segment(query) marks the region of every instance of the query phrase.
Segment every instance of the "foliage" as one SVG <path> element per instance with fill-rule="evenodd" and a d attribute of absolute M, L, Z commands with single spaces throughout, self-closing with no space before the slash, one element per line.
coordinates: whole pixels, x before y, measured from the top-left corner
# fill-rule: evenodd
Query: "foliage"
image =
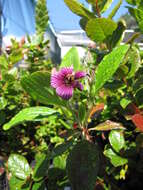
<path fill-rule="evenodd" d="M 129 11 L 136 20 L 138 25 L 138 35 L 133 35 L 126 44 L 122 44 L 126 23 L 122 20 L 116 22 L 112 20 L 120 6 L 121 0 L 109 14 L 107 18 L 103 18 L 103 13 L 108 9 L 112 2 L 111 0 L 86 0 L 91 6 L 93 10 L 89 10 L 77 0 L 64 0 L 71 11 L 81 17 L 80 24 L 90 39 L 96 44 L 87 48 L 86 57 L 82 60 L 80 60 L 76 47 L 71 48 L 62 60 L 60 65 L 52 65 L 51 61 L 46 56 L 48 53 L 48 40 L 45 40 L 44 35 L 37 34 L 34 38 L 27 37 L 27 42 L 21 42 L 20 44 L 13 40 L 11 48 L 2 54 L 0 58 L 1 75 L 0 86 L 1 95 L 0 100 L 0 116 L 1 154 L 9 158 L 5 160 L 8 164 L 7 173 L 10 179 L 9 184 L 11 190 L 44 190 L 45 188 L 53 190 L 64 190 L 64 186 L 71 186 L 73 190 L 91 190 L 100 189 L 111 190 L 142 189 L 143 164 L 142 160 L 143 140 L 143 117 L 142 113 L 143 105 L 143 78 L 142 53 L 138 45 L 134 41 L 139 34 L 142 33 L 142 1 L 136 0 L 126 0 L 129 4 Z M 60 88 L 61 95 L 71 92 L 72 97 L 66 98 L 58 94 Z M 26 69 L 18 66 L 21 61 L 26 65 Z M 42 1 L 38 1 L 37 7 L 40 6 Z M 52 85 L 51 75 L 55 79 Z M 39 15 L 41 10 L 37 10 Z M 68 72 L 73 69 L 72 73 Z"/>
<path fill-rule="evenodd" d="M 46 0 L 38 0 L 36 6 L 35 12 L 36 26 L 36 30 L 38 34 L 39 32 L 39 34 L 46 31 L 48 24 L 48 20 L 49 18 L 47 9 Z"/>

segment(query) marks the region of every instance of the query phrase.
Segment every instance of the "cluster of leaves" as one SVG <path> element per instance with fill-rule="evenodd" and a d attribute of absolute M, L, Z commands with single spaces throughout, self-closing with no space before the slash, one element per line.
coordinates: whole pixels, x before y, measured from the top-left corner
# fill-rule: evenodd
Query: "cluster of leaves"
<path fill-rule="evenodd" d="M 1 99 L 0 104 L 1 108 L 0 117 L 0 122 L 2 126 L 1 133 L 8 138 L 8 143 L 11 143 L 14 135 L 21 136 L 15 140 L 19 148 L 11 147 L 7 154 L 11 153 L 8 159 L 8 171 L 11 175 L 10 180 L 10 189 L 13 190 L 19 189 L 24 190 L 44 190 L 46 186 L 49 190 L 63 190 L 66 185 L 71 186 L 73 190 L 93 190 L 97 189 L 110 190 L 142 189 L 143 164 L 142 160 L 143 142 L 143 118 L 142 114 L 143 102 L 142 96 L 143 92 L 143 78 L 142 53 L 138 45 L 133 42 L 140 33 L 134 35 L 123 45 L 121 45 L 126 27 L 125 21 L 119 20 L 117 23 L 112 19 L 120 7 L 122 1 L 120 0 L 106 19 L 101 16 L 109 7 L 113 0 L 86 0 L 92 7 L 91 11 L 76 0 L 64 0 L 71 11 L 81 17 L 80 23 L 89 38 L 96 43 L 97 48 L 91 46 L 87 50 L 87 59 L 82 61 L 80 60 L 77 49 L 74 47 L 70 49 L 61 62 L 57 69 L 65 67 L 73 67 L 74 71 L 82 70 L 87 74 L 84 80 L 84 89 L 82 92 L 77 89 L 74 90 L 73 97 L 69 100 L 64 100 L 58 96 L 50 84 L 51 72 L 51 66 L 50 62 L 46 60 L 45 54 L 47 49 L 48 41 L 44 42 L 42 37 L 38 35 L 27 43 L 24 43 L 19 49 L 19 44 L 13 41 L 13 45 L 9 54 L 3 54 L 0 59 L 1 71 Z M 130 4 L 129 11 L 135 18 L 139 27 L 139 32 L 142 32 L 142 0 L 126 0 Z M 22 58 L 29 67 L 25 70 L 18 67 L 14 67 Z M 27 149 L 21 149 L 19 144 L 22 140 Z M 39 3 L 46 1 L 39 0 L 38 6 L 44 6 Z M 45 32 L 46 25 L 44 23 L 43 28 Z M 6 148 L 2 143 L 2 150 Z M 25 49 L 24 53 L 26 58 L 22 55 Z M 37 10 L 40 16 L 40 11 Z"/>

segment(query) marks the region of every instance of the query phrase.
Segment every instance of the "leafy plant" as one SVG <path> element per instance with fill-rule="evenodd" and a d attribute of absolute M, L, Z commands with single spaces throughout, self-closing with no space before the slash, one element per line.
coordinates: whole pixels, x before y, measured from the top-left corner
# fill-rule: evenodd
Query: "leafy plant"
<path fill-rule="evenodd" d="M 103 14 L 113 2 L 109 0 L 102 1 L 98 0 L 86 0 L 91 5 L 92 11 L 87 8 L 77 0 L 63 0 L 71 11 L 81 17 L 80 24 L 90 39 L 96 43 L 94 46 L 87 48 L 87 56 L 84 60 L 80 60 L 77 49 L 73 46 L 64 57 L 60 65 L 53 65 L 45 59 L 46 49 L 49 41 L 44 42 L 44 38 L 38 35 L 33 39 L 29 39 L 29 43 L 24 43 L 20 49 L 18 44 L 14 41 L 10 54 L 3 54 L 0 59 L 1 71 L 1 93 L 0 104 L 1 108 L 0 115 L 0 120 L 3 130 L 1 129 L 2 136 L 5 135 L 11 144 L 10 136 L 17 136 L 18 149 L 12 146 L 5 154 L 9 156 L 8 161 L 8 169 L 7 174 L 11 173 L 10 182 L 10 188 L 13 190 L 19 189 L 40 190 L 47 188 L 53 190 L 63 190 L 66 185 L 71 186 L 73 190 L 91 190 L 100 189 L 111 190 L 142 189 L 142 184 L 143 164 L 142 159 L 143 139 L 142 135 L 143 127 L 143 117 L 142 113 L 143 103 L 142 97 L 143 91 L 143 78 L 142 53 L 138 45 L 134 41 L 139 33 L 134 35 L 124 44 L 122 42 L 126 25 L 125 21 L 121 20 L 116 22 L 112 20 L 122 2 L 120 0 L 113 10 L 109 13 L 108 18 L 103 18 Z M 128 0 L 129 5 L 129 12 L 133 15 L 137 22 L 139 27 L 139 32 L 142 32 L 142 1 L 134 0 Z M 29 67 L 25 71 L 12 67 L 22 58 L 22 53 L 25 48 Z M 38 1 L 37 7 L 43 7 L 46 13 L 45 2 Z M 46 25 L 47 15 L 43 27 L 43 32 Z M 18 86 L 15 91 L 10 87 Z M 2 145 L 2 151 L 6 147 Z M 39 66 L 35 66 L 35 57 L 37 65 Z M 21 149 L 19 143 L 23 145 Z M 40 15 L 39 9 L 37 14 Z"/>

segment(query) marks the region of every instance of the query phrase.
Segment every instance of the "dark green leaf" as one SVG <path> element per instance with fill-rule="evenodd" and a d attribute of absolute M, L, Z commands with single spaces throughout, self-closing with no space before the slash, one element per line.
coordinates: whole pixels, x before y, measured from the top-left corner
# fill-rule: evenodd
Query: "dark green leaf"
<path fill-rule="evenodd" d="M 43 118 L 47 118 L 48 116 L 56 113 L 56 110 L 55 110 L 51 108 L 39 106 L 35 107 L 26 108 L 22 110 L 16 115 L 7 123 L 2 127 L 4 128 L 2 129 L 7 130 L 16 125 L 23 123 L 27 121 L 39 121 L 43 119 Z"/>
<path fill-rule="evenodd" d="M 134 81 L 133 88 L 134 92 L 136 92 L 141 88 L 143 88 L 143 76 L 141 76 L 143 75 L 139 76 L 135 82 Z"/>
<path fill-rule="evenodd" d="M 67 160 L 67 170 L 69 179 L 71 183 L 73 189 L 76 190 L 82 189 L 83 190 L 94 190 L 97 176 L 100 164 L 99 156 L 99 152 L 98 148 L 95 144 L 89 143 L 90 142 L 84 140 L 76 144 L 70 153 Z"/>
<path fill-rule="evenodd" d="M 116 29 L 113 33 L 112 35 L 107 42 L 109 49 L 112 49 L 118 45 L 119 45 L 122 40 L 123 40 L 124 34 L 125 28 L 126 30 L 126 25 L 124 21 L 122 20 L 121 20 L 117 23 L 118 25 Z"/>
<path fill-rule="evenodd" d="M 44 177 L 47 173 L 50 163 L 50 156 L 46 154 L 41 154 L 41 155 L 37 161 L 34 169 L 33 174 L 34 180 L 38 180 Z"/>
<path fill-rule="evenodd" d="M 128 7 L 128 9 L 130 13 L 136 20 L 142 33 L 143 33 L 143 10 L 130 7 Z"/>
<path fill-rule="evenodd" d="M 143 0 L 126 0 L 126 2 L 132 5 L 141 5 L 142 1 Z"/>
<path fill-rule="evenodd" d="M 30 177 L 31 169 L 26 159 L 24 159 L 26 158 L 22 156 L 17 154 L 11 154 L 8 160 L 8 168 L 10 172 L 11 172 L 13 176 L 17 177 L 17 178 L 25 180 L 29 175 Z"/>
<path fill-rule="evenodd" d="M 62 154 L 68 150 L 69 150 L 69 148 L 73 145 L 73 141 L 71 140 L 69 141 L 68 141 L 55 147 L 52 151 L 51 158 L 55 158 L 54 157 L 62 155 Z"/>
<path fill-rule="evenodd" d="M 138 105 L 141 106 L 143 105 L 143 87 L 141 88 L 136 92 L 135 97 L 136 100 Z"/>

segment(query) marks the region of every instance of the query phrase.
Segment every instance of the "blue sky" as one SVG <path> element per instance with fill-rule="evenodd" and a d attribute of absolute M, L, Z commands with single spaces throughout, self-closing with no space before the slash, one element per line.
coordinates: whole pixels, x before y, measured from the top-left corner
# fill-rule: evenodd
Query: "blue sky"
<path fill-rule="evenodd" d="M 52 22 L 56 30 L 76 29 L 78 29 L 80 28 L 79 23 L 79 17 L 72 13 L 65 5 L 64 0 L 47 0 L 47 4 L 49 12 L 49 15 Z M 115 19 L 117 19 L 123 14 L 127 12 L 127 9 L 124 7 L 127 5 L 124 1 L 116 16 L 115 15 Z M 115 5 L 116 3 L 117 5 L 118 0 L 114 0 L 111 7 L 107 13 L 105 13 L 105 16 L 109 15 L 108 14 Z M 85 2 L 85 0 L 78 0 L 82 3 L 85 3 L 87 5 Z"/>

